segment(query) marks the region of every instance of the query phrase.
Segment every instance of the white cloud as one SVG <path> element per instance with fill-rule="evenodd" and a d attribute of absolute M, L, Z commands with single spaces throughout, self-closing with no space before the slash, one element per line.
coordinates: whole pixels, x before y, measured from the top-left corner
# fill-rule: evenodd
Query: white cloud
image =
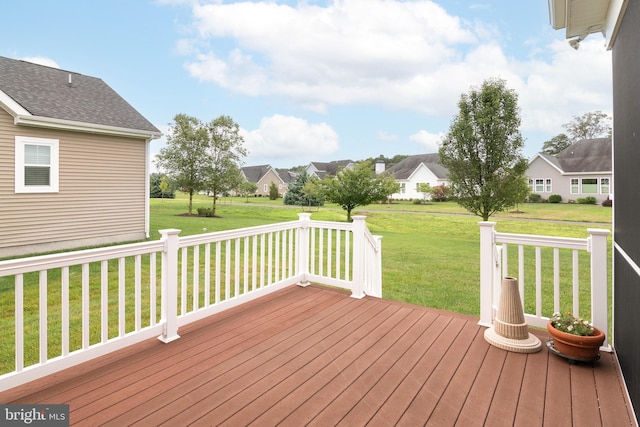
<path fill-rule="evenodd" d="M 271 1 L 197 4 L 192 7 L 194 33 L 198 35 L 190 40 L 180 40 L 178 49 L 188 57 L 185 67 L 193 77 L 248 96 L 276 96 L 291 100 L 300 107 L 325 114 L 332 106 L 377 106 L 397 110 L 413 111 L 441 118 L 449 118 L 457 112 L 457 102 L 461 94 L 490 77 L 502 77 L 519 95 L 524 130 L 556 133 L 572 116 L 586 111 L 601 110 L 610 113 L 611 101 L 611 61 L 598 36 L 594 35 L 582 43 L 579 52 L 573 51 L 566 42 L 555 41 L 546 46 L 529 41 L 522 47 L 532 54 L 527 60 L 513 58 L 505 52 L 502 37 L 495 26 L 480 21 L 469 22 L 452 15 L 437 4 L 427 0 L 340 0 L 319 7 L 304 2 L 291 6 Z M 484 7 L 481 2 L 471 7 Z"/>
<path fill-rule="evenodd" d="M 242 130 L 242 135 L 245 140 L 245 147 L 249 152 L 248 158 L 253 159 L 259 158 L 268 161 L 280 161 L 284 159 L 301 163 L 309 162 L 312 158 L 323 159 L 339 150 L 339 139 L 337 133 L 326 123 L 311 124 L 301 118 L 276 114 L 262 119 L 259 128 L 251 131 Z M 256 162 L 252 159 L 251 164 Z"/>
<path fill-rule="evenodd" d="M 582 42 L 579 51 L 573 50 L 566 42 L 556 41 L 547 48 L 552 52 L 550 61 L 534 60 L 520 65 L 528 71 L 523 73 L 523 88 L 518 91 L 520 95 L 519 102 L 522 109 L 522 130 L 545 130 L 554 134 L 563 131 L 561 125 L 570 121 L 572 117 L 588 111 L 601 110 L 608 114 L 612 115 L 612 84 L 611 53 L 603 48 L 603 39 L 595 36 Z"/>
<path fill-rule="evenodd" d="M 431 133 L 424 130 L 421 130 L 416 133 L 410 136 L 409 139 L 413 141 L 418 143 L 424 147 L 424 152 L 429 153 L 433 153 L 438 151 L 440 143 L 445 134 L 444 132 L 435 133 Z"/>
<path fill-rule="evenodd" d="M 434 98 L 414 87 L 416 82 L 430 80 L 433 71 L 441 69 L 443 63 L 460 61 L 462 57 L 456 48 L 471 46 L 477 41 L 473 31 L 457 17 L 449 15 L 442 7 L 429 1 L 406 2 L 375 0 L 343 0 L 321 7 L 302 3 L 295 7 L 267 2 L 248 2 L 197 6 L 193 8 L 194 24 L 200 39 L 188 45 L 192 47 L 205 40 L 209 40 L 210 47 L 191 57 L 186 66 L 191 75 L 203 81 L 210 81 L 230 90 L 251 95 L 284 95 L 292 98 L 301 105 L 312 105 L 316 112 L 328 105 L 373 104 L 415 108 Z"/>
<path fill-rule="evenodd" d="M 37 56 L 33 57 L 25 57 L 21 58 L 22 60 L 33 63 L 59 69 L 60 67 L 55 61 L 49 58 L 40 56 Z"/>

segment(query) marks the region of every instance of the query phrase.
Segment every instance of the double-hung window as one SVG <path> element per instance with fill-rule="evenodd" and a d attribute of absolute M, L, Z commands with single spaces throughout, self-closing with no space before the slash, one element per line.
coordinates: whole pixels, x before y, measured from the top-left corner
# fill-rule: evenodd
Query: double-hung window
<path fill-rule="evenodd" d="M 570 193 L 573 194 L 579 194 L 580 192 L 579 183 L 579 179 L 577 178 L 571 178 L 570 185 Z"/>
<path fill-rule="evenodd" d="M 59 140 L 55 139 L 15 136 L 15 193 L 57 193 L 59 190 Z"/>
<path fill-rule="evenodd" d="M 610 179 L 608 178 L 601 178 L 600 181 L 600 188 L 601 194 L 610 194 Z"/>

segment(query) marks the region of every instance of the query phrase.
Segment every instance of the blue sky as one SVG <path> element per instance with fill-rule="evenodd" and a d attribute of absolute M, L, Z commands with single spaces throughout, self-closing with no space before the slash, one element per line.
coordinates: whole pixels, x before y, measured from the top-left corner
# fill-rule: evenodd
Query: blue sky
<path fill-rule="evenodd" d="M 175 114 L 184 113 L 206 121 L 228 114 L 240 125 L 248 152 L 245 165 L 271 164 L 276 167 L 291 167 L 312 162 L 434 152 L 456 113 L 459 96 L 489 77 L 500 77 L 519 94 L 526 157 L 533 157 L 548 139 L 563 131 L 562 124 L 585 112 L 599 110 L 612 114 L 611 57 L 600 34 L 590 35 L 576 51 L 568 45 L 563 32 L 550 28 L 546 0 L 429 1 L 425 0 L 281 0 L 250 1 L 200 0 L 31 0 L 4 4 L 0 18 L 0 56 L 37 62 L 101 78 L 166 134 Z M 152 152 L 157 154 L 165 139 L 152 142 Z"/>

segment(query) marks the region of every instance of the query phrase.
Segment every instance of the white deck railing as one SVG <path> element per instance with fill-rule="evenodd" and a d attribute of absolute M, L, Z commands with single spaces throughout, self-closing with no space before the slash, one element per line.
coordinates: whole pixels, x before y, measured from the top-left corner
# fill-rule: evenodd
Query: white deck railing
<path fill-rule="evenodd" d="M 364 216 L 353 216 L 353 224 L 310 220 L 309 213 L 301 213 L 297 221 L 183 237 L 179 237 L 179 230 L 161 230 L 162 239 L 155 241 L 33 257 L 0 262 L 0 292 L 13 295 L 13 307 L 2 307 L 0 332 L 0 392 L 155 336 L 165 343 L 179 338 L 179 327 L 293 284 L 306 285 L 311 282 L 346 288 L 358 299 L 366 295 L 381 297 L 381 255 L 380 238 L 369 233 Z"/>
<path fill-rule="evenodd" d="M 588 229 L 589 238 L 573 238 L 503 233 L 495 231 L 495 222 L 480 222 L 480 325 L 491 326 L 497 311 L 502 277 L 509 276 L 517 278 L 526 322 L 531 326 L 545 328 L 553 312 L 570 311 L 577 317 L 586 317 L 590 311 L 590 322 L 608 335 L 609 315 L 607 238 L 611 231 L 604 229 Z M 602 350 L 611 351 L 608 340 L 605 340 Z M 590 303 L 580 300 L 581 295 L 588 295 Z M 580 252 L 588 253 L 588 259 L 581 260 Z M 517 253 L 512 254 L 510 247 L 516 248 Z"/>

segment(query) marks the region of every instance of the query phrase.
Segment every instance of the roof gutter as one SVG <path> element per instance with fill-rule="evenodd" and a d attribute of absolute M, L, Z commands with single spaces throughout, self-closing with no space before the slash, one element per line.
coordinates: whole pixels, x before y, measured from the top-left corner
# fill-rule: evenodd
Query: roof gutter
<path fill-rule="evenodd" d="M 38 116 L 26 115 L 18 115 L 14 117 L 14 124 L 17 125 L 48 128 L 71 131 L 98 134 L 151 139 L 157 139 L 162 136 L 161 132 L 150 131 L 88 123 L 61 119 Z"/>

